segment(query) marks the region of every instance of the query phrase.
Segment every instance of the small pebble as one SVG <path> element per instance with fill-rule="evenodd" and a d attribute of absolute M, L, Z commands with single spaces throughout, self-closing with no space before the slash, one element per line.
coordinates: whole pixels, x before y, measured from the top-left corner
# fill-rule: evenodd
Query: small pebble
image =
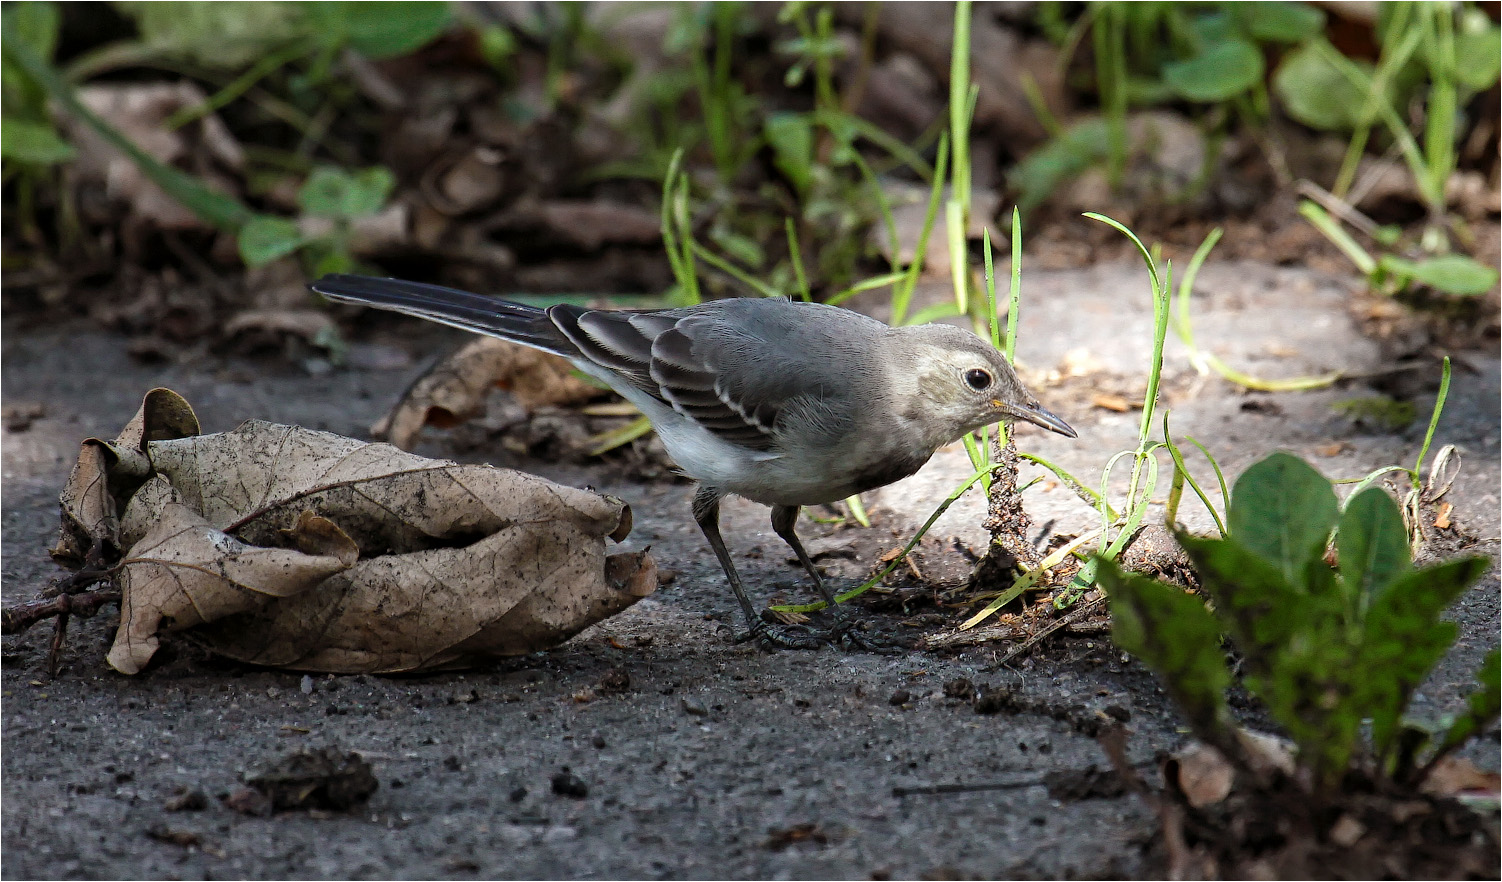
<path fill-rule="evenodd" d="M 553 776 L 551 784 L 553 793 L 556 795 L 579 799 L 585 798 L 588 794 L 588 787 L 582 780 L 572 773 L 568 767 L 564 767 L 561 771 Z"/>
<path fill-rule="evenodd" d="M 945 683 L 943 687 L 943 693 L 948 698 L 966 700 L 973 700 L 975 693 L 973 682 L 966 678 L 956 678 Z"/>
<path fill-rule="evenodd" d="M 312 693 L 314 689 L 314 683 L 313 678 L 309 675 L 305 675 L 301 678 L 300 685 L 300 690 L 303 694 L 307 695 Z"/>
<path fill-rule="evenodd" d="M 684 697 L 680 703 L 683 711 L 691 715 L 701 717 L 706 717 L 709 712 L 703 703 L 695 699 Z"/>

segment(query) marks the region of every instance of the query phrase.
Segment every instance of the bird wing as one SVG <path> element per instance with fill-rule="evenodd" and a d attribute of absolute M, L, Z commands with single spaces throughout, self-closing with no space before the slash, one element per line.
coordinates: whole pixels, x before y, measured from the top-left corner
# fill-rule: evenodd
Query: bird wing
<path fill-rule="evenodd" d="M 585 358 L 610 370 L 724 440 L 752 450 L 766 451 L 774 445 L 776 420 L 786 399 L 785 384 L 735 381 L 747 371 L 734 371 L 737 355 L 753 352 L 764 343 L 740 332 L 734 324 L 705 313 L 682 310 L 644 311 L 597 311 L 562 305 L 549 309 L 550 318 Z"/>

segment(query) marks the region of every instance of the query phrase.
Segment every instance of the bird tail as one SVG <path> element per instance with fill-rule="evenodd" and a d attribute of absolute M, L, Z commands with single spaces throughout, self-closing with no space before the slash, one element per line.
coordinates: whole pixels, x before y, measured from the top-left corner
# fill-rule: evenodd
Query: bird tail
<path fill-rule="evenodd" d="M 570 358 L 578 356 L 578 350 L 559 330 L 544 309 L 431 284 L 347 274 L 330 274 L 309 285 L 311 289 L 336 302 L 360 304 L 413 316 L 473 332 L 505 339 Z"/>

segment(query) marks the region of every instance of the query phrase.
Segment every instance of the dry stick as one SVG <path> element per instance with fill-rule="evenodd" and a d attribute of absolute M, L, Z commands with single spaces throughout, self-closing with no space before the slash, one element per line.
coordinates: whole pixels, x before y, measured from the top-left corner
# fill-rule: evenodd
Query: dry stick
<path fill-rule="evenodd" d="M 29 601 L 5 608 L 0 616 L 0 632 L 7 636 L 22 633 L 36 623 L 45 619 L 76 614 L 85 617 L 91 616 L 108 603 L 118 603 L 121 599 L 121 592 L 113 587 L 60 595 L 52 598 Z"/>
<path fill-rule="evenodd" d="M 952 784 L 924 785 L 908 787 L 896 786 L 892 787 L 892 795 L 899 797 L 914 795 L 937 795 L 1009 790 L 1038 786 L 1046 786 L 1047 782 L 1041 778 L 1035 777 L 1012 781 L 966 784 Z"/>
<path fill-rule="evenodd" d="M 1029 650 L 1044 638 L 1055 631 L 1084 617 L 1089 613 L 1093 611 L 1105 601 L 1104 596 L 1096 599 L 1078 607 L 1028 638 L 1011 650 L 989 669 L 994 670 L 1004 666 L 1017 656 Z"/>

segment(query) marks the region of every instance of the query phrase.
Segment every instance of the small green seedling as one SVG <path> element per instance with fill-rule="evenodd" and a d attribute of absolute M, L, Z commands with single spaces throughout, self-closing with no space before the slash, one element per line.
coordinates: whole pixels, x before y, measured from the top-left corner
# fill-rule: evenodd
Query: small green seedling
<path fill-rule="evenodd" d="M 1457 638 L 1457 625 L 1440 618 L 1445 609 L 1488 569 L 1487 557 L 1463 557 L 1416 569 L 1398 504 L 1379 486 L 1359 490 L 1341 509 L 1331 482 L 1297 457 L 1278 452 L 1251 466 L 1235 483 L 1225 538 L 1201 538 L 1179 532 L 1176 537 L 1193 562 L 1215 611 L 1180 588 L 1123 571 L 1108 558 L 1098 557 L 1098 577 L 1109 592 L 1115 641 L 1161 675 L 1197 736 L 1246 768 L 1223 693 L 1231 681 L 1220 639 L 1226 633 L 1244 658 L 1245 682 L 1298 746 L 1298 760 L 1315 795 L 1331 792 L 1354 761 L 1401 785 L 1416 786 L 1454 747 L 1488 727 L 1498 716 L 1498 652 L 1487 655 L 1468 709 L 1434 735 L 1402 718 L 1414 691 Z M 1327 562 L 1332 536 L 1337 565 Z"/>
<path fill-rule="evenodd" d="M 356 264 L 349 251 L 352 221 L 379 213 L 394 190 L 395 178 L 391 171 L 383 167 L 374 167 L 355 172 L 329 166 L 321 166 L 314 169 L 297 193 L 299 206 L 310 223 L 300 224 L 292 219 L 268 215 L 257 215 L 240 229 L 237 241 L 241 255 L 247 266 L 260 266 L 301 250 L 308 259 L 311 274 L 350 272 Z"/>

